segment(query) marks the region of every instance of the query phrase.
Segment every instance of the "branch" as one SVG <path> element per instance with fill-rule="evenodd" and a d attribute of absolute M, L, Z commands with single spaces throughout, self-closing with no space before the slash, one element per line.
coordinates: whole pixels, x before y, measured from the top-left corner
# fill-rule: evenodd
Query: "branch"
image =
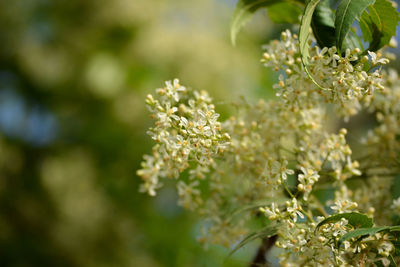
<path fill-rule="evenodd" d="M 268 238 L 264 238 L 262 239 L 262 243 L 259 248 L 257 252 L 257 253 L 253 259 L 253 260 L 250 265 L 250 267 L 259 267 L 263 266 L 265 267 L 269 266 L 267 261 L 266 256 L 267 253 L 272 247 L 274 245 L 277 238 L 277 235 L 275 235 Z"/>

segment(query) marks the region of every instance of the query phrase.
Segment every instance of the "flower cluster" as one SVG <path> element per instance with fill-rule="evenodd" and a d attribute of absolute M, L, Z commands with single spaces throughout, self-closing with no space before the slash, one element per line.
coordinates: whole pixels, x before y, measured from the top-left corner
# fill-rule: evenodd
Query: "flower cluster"
<path fill-rule="evenodd" d="M 143 179 L 141 190 L 154 196 L 161 184 L 159 179 L 167 177 L 178 179 L 177 188 L 180 205 L 187 209 L 197 211 L 204 219 L 202 243 L 218 243 L 229 247 L 251 230 L 252 219 L 263 213 L 267 222 L 277 228 L 277 240 L 275 244 L 280 250 L 279 258 L 282 266 L 359 266 L 388 265 L 388 257 L 393 254 L 394 246 L 389 236 L 383 233 L 376 233 L 358 242 L 354 239 L 346 239 L 341 246 L 337 246 L 339 240 L 350 231 L 354 230 L 354 225 L 346 218 L 316 226 L 331 215 L 342 215 L 346 213 L 362 213 L 374 218 L 377 225 L 393 225 L 393 214 L 400 216 L 400 199 L 393 200 L 391 193 L 395 176 L 400 170 L 400 161 L 396 158 L 400 153 L 400 80 L 394 71 L 381 71 L 381 66 L 387 64 L 388 60 L 381 52 L 362 54 L 359 49 L 348 50 L 339 55 L 335 47 L 319 49 L 315 47 L 309 49 L 310 59 L 309 71 L 319 87 L 307 75 L 301 61 L 297 37 L 286 30 L 279 41 L 273 41 L 267 46 L 262 61 L 268 67 L 281 72 L 278 83 L 274 86 L 277 90 L 277 99 L 250 104 L 243 99 L 234 104 L 236 111 L 228 120 L 219 122 L 219 116 L 207 93 L 190 90 L 180 85 L 178 81 L 167 82 L 165 87 L 157 90 L 157 96 L 148 95 L 146 102 L 156 124 L 148 133 L 156 142 L 151 156 L 144 156 L 143 168 L 136 173 Z M 375 126 L 358 138 L 356 156 L 346 138 L 348 130 L 344 129 L 329 130 L 334 118 L 347 121 L 356 113 L 371 114 L 376 118 Z M 335 110 L 334 114 L 329 110 L 332 105 Z"/>
<path fill-rule="evenodd" d="M 180 174 L 191 165 L 192 159 L 198 164 L 197 168 L 193 169 L 190 175 L 192 179 L 201 178 L 215 165 L 213 158 L 224 151 L 229 144 L 230 136 L 226 133 L 222 132 L 221 124 L 218 120 L 219 114 L 215 112 L 215 108 L 208 94 L 204 91 L 191 91 L 180 85 L 177 79 L 172 82 L 167 82 L 164 88 L 157 89 L 157 97 L 155 98 L 151 95 L 147 96 L 146 103 L 155 120 L 155 127 L 151 128 L 148 133 L 157 143 L 153 148 L 153 155 L 144 157 L 145 161 L 142 164 L 143 169 L 138 170 L 137 174 L 142 177 L 144 182 L 140 190 L 154 196 L 158 187 L 162 184 L 158 181 L 160 177 L 178 178 Z M 193 188 L 198 185 L 198 181 L 186 185 L 182 180 L 178 185 L 179 195 L 182 196 L 181 203 L 185 206 L 189 207 L 191 202 L 201 202 L 198 198 L 198 191 Z M 186 194 L 192 195 L 189 198 Z"/>
<path fill-rule="evenodd" d="M 379 53 L 368 52 L 370 57 L 361 55 L 361 49 L 347 50 L 343 56 L 338 54 L 335 47 L 319 50 L 318 47 L 310 49 L 310 63 L 309 67 L 311 75 L 320 86 L 315 85 L 307 75 L 301 62 L 301 58 L 297 36 L 292 34 L 287 30 L 281 34 L 281 41 L 274 41 L 270 44 L 264 47 L 265 51 L 262 61 L 266 67 L 271 67 L 276 71 L 280 71 L 284 72 L 279 76 L 279 83 L 273 86 L 278 89 L 277 95 L 282 97 L 289 105 L 315 105 L 322 101 L 330 103 L 335 103 L 337 112 L 346 119 L 360 111 L 362 103 L 368 103 L 371 96 L 376 89 L 383 90 L 382 79 L 378 66 L 387 64 L 389 60 L 385 58 Z M 371 70 L 376 69 L 373 71 L 365 71 L 366 68 Z"/>

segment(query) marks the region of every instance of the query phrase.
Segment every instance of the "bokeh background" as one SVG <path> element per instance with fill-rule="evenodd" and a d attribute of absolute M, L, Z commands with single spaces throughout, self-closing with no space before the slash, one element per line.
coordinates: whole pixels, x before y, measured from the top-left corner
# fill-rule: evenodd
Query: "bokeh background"
<path fill-rule="evenodd" d="M 176 205 L 177 196 L 174 187 L 168 183 L 155 199 L 138 192 L 140 180 L 136 175 L 143 154 L 150 153 L 153 143 L 146 135 L 146 130 L 152 123 L 144 105 L 144 97 L 156 88 L 162 87 L 165 80 L 180 78 L 182 84 L 192 88 L 208 90 L 217 102 L 217 110 L 226 118 L 229 113 L 228 103 L 243 94 L 249 99 L 273 96 L 272 85 L 277 78 L 259 63 L 262 54 L 261 45 L 274 38 L 289 25 L 273 25 L 264 12 L 259 12 L 240 36 L 236 48 L 231 45 L 229 37 L 229 24 L 236 0 L 18 0 L 12 1 L 0 0 L 0 266 L 241 266 L 245 266 L 254 253 L 252 246 L 227 259 L 228 250 L 218 246 L 212 246 L 205 250 L 196 242 L 199 221 L 196 215 L 185 211 Z"/>

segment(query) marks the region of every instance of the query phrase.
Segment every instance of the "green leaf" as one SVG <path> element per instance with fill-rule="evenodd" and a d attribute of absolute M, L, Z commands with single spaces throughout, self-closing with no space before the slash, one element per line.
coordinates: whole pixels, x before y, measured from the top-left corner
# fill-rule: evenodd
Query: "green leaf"
<path fill-rule="evenodd" d="M 281 2 L 283 3 L 278 3 L 268 7 L 267 8 L 268 15 L 271 20 L 275 23 L 286 23 L 295 24 L 299 23 L 299 17 L 302 13 L 302 9 L 300 5 L 292 2 Z"/>
<path fill-rule="evenodd" d="M 396 225 L 398 226 L 392 226 L 388 227 L 388 230 L 391 232 L 400 232 L 400 225 Z"/>
<path fill-rule="evenodd" d="M 390 228 L 388 227 L 374 227 L 372 228 L 360 228 L 349 232 L 344 235 L 340 238 L 338 242 L 338 246 L 340 246 L 343 242 L 351 239 L 357 237 L 364 237 L 375 234 L 382 231 L 387 230 Z"/>
<path fill-rule="evenodd" d="M 251 18 L 256 11 L 262 8 L 265 8 L 277 4 L 285 2 L 301 7 L 305 4 L 303 0 L 239 0 L 236 6 L 232 20 L 231 25 L 231 41 L 234 46 L 235 44 L 237 35 L 241 29 Z"/>
<path fill-rule="evenodd" d="M 229 256 L 230 256 L 236 252 L 238 250 L 250 242 L 255 240 L 259 238 L 263 238 L 270 237 L 276 235 L 279 228 L 280 224 L 271 224 L 265 227 L 260 230 L 250 234 L 243 239 L 230 253 Z"/>
<path fill-rule="evenodd" d="M 326 223 L 334 223 L 339 221 L 343 218 L 344 218 L 349 221 L 347 223 L 355 228 L 369 228 L 373 226 L 373 220 L 364 214 L 353 212 L 350 213 L 346 213 L 336 214 L 329 217 L 319 223 L 316 228 L 316 232 L 322 225 L 328 224 Z"/>
<path fill-rule="evenodd" d="M 329 0 L 322 0 L 317 6 L 314 12 L 311 25 L 313 30 L 314 35 L 320 48 L 327 47 L 331 47 L 336 45 L 335 32 L 335 19 L 334 11 L 330 7 Z M 357 47 L 362 49 L 363 45 L 355 32 L 352 30 L 350 30 L 343 43 L 343 49 L 348 49 L 352 50 Z"/>
<path fill-rule="evenodd" d="M 400 19 L 399 13 L 396 10 L 391 1 L 387 0 L 376 0 L 374 4 L 368 7 L 369 14 L 366 10 L 362 15 L 360 22 L 360 27 L 364 36 L 364 40 L 370 43 L 368 50 L 372 51 L 376 51 L 389 43 L 391 39 L 396 33 L 396 28 Z"/>
<path fill-rule="evenodd" d="M 232 20 L 231 27 L 231 41 L 234 46 L 235 44 L 237 35 L 240 30 L 249 20 L 255 12 L 261 8 L 269 6 L 283 1 L 281 0 L 239 0 L 236 6 Z"/>
<path fill-rule="evenodd" d="M 400 174 L 399 174 L 395 176 L 393 182 L 391 190 L 392 191 L 392 195 L 393 199 L 396 199 L 400 197 Z"/>
<path fill-rule="evenodd" d="M 352 25 L 355 20 L 359 20 L 363 12 L 367 7 L 375 2 L 375 0 L 341 0 L 336 11 L 335 24 L 335 28 L 336 30 L 335 35 L 336 41 L 336 45 L 339 51 L 341 51 L 344 40 Z"/>
<path fill-rule="evenodd" d="M 374 29 L 372 20 L 368 12 L 366 11 L 365 10 L 362 14 L 359 22 L 360 28 L 361 29 L 364 41 L 370 42 L 371 44 Z"/>
<path fill-rule="evenodd" d="M 400 226 L 384 226 L 380 227 L 362 228 L 356 229 L 347 233 L 340 238 L 338 242 L 338 246 L 340 246 L 343 242 L 355 237 L 361 237 L 361 238 L 376 234 L 376 233 L 385 231 L 386 232 L 399 232 L 400 230 Z"/>
<path fill-rule="evenodd" d="M 330 47 L 335 46 L 336 41 L 335 39 L 334 16 L 333 12 L 329 5 L 329 0 L 322 0 L 316 7 L 313 15 L 311 24 L 314 35 L 320 48 L 326 47 Z"/>
<path fill-rule="evenodd" d="M 354 237 L 365 237 L 371 235 L 373 235 L 377 233 L 385 231 L 386 232 L 400 232 L 400 225 L 395 225 L 397 226 L 385 226 L 366 228 L 359 228 L 343 235 L 339 240 L 338 245 L 342 244 L 345 241 L 350 239 Z"/>
<path fill-rule="evenodd" d="M 360 39 L 357 35 L 355 31 L 355 29 L 351 28 L 346 37 L 343 43 L 342 48 L 345 51 L 347 49 L 353 50 L 354 48 L 358 48 L 362 50 L 363 50 L 363 45 Z"/>
<path fill-rule="evenodd" d="M 310 35 L 310 26 L 312 18 L 314 12 L 316 7 L 320 1 L 321 0 L 310 0 L 306 6 L 302 17 L 300 26 L 299 35 L 299 43 L 301 56 L 303 64 L 306 66 L 309 64 L 309 52 L 308 50 L 309 46 L 308 42 Z"/>
<path fill-rule="evenodd" d="M 321 0 L 309 0 L 305 8 L 301 21 L 299 33 L 299 47 L 301 56 L 301 60 L 305 70 L 308 76 L 312 81 L 316 85 L 322 89 L 326 88 L 321 87 L 313 77 L 309 69 L 309 45 L 308 41 L 310 36 L 310 25 L 312 20 L 313 14 L 316 8 L 320 1 Z"/>

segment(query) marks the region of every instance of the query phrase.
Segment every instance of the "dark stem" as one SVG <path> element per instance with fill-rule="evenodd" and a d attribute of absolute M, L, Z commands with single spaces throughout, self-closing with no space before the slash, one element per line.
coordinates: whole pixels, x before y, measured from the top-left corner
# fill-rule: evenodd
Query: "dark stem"
<path fill-rule="evenodd" d="M 271 249 L 273 245 L 274 245 L 277 238 L 277 234 L 273 236 L 268 238 L 263 238 L 262 243 L 259 248 L 253 260 L 250 264 L 250 267 L 268 267 L 268 263 L 266 257 L 267 252 Z"/>

